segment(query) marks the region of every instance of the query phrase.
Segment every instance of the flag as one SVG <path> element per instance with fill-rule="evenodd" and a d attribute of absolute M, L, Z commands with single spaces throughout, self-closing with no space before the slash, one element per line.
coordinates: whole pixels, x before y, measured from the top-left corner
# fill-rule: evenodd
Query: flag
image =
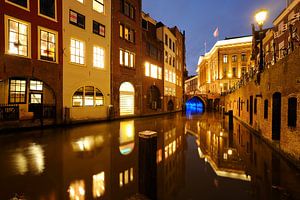
<path fill-rule="evenodd" d="M 213 34 L 213 35 L 216 39 L 219 35 L 219 31 L 218 27 L 217 27 Z"/>

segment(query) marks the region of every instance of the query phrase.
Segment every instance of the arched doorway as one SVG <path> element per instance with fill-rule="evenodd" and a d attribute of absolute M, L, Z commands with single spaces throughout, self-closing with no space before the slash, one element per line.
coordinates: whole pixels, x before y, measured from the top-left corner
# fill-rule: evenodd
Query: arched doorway
<path fill-rule="evenodd" d="M 149 89 L 148 93 L 149 95 L 149 103 L 150 109 L 155 110 L 160 109 L 161 107 L 161 103 L 160 92 L 158 88 L 156 86 L 152 85 Z"/>
<path fill-rule="evenodd" d="M 134 97 L 135 91 L 133 86 L 131 83 L 127 82 L 123 82 L 120 87 L 120 91 L 119 89 L 120 95 L 120 116 L 131 115 L 135 114 L 134 113 L 134 102 L 135 104 Z"/>
<path fill-rule="evenodd" d="M 186 102 L 186 112 L 189 113 L 200 113 L 204 112 L 205 106 L 204 102 L 200 97 L 196 96 L 193 97 Z"/>
<path fill-rule="evenodd" d="M 168 102 L 167 109 L 168 107 L 168 111 L 173 111 L 174 109 L 174 104 L 172 100 L 169 100 Z"/>
<path fill-rule="evenodd" d="M 280 140 L 280 136 L 281 122 L 281 93 L 277 92 L 273 94 L 272 111 L 272 139 L 275 140 Z"/>

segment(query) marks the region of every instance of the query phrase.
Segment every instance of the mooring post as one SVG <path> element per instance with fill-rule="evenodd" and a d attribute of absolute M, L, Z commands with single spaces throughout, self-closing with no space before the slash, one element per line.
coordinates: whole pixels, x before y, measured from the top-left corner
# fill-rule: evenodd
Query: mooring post
<path fill-rule="evenodd" d="M 144 195 L 153 200 L 157 200 L 157 166 L 156 161 L 157 157 L 156 153 L 157 149 L 157 132 L 151 131 L 144 131 L 139 133 L 139 192 Z"/>

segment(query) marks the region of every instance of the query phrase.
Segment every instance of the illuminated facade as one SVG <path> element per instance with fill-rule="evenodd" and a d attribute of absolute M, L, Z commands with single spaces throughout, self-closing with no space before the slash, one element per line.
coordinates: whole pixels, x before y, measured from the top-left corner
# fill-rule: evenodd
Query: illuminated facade
<path fill-rule="evenodd" d="M 0 65 L 0 129 L 4 127 L 32 126 L 36 126 L 40 124 L 52 124 L 56 122 L 61 122 L 62 110 L 61 98 L 62 88 L 62 78 L 61 74 L 62 64 L 62 57 L 59 51 L 62 47 L 62 31 L 61 16 L 62 0 L 36 1 L 31 0 L 25 1 L 20 1 L 6 0 L 0 2 Z"/>
<path fill-rule="evenodd" d="M 157 24 L 157 38 L 164 43 L 164 51 L 163 55 L 164 59 L 164 95 L 163 99 L 164 107 L 164 111 L 174 111 L 182 109 L 183 95 L 183 72 L 185 68 L 185 34 L 180 32 L 177 27 L 170 28 L 166 26 L 161 22 Z"/>
<path fill-rule="evenodd" d="M 100 119 L 106 119 L 108 115 L 107 111 L 110 104 L 110 74 L 111 70 L 110 65 L 111 21 L 111 1 L 105 0 L 100 1 L 94 0 L 85 0 L 81 1 L 73 0 L 63 1 L 64 12 L 63 10 L 63 26 L 64 30 L 63 35 L 64 40 L 63 49 L 64 62 L 63 69 L 63 100 L 65 121 L 89 120 Z"/>
<path fill-rule="evenodd" d="M 202 94 L 209 94 L 215 96 L 217 99 L 221 93 L 225 93 L 229 91 L 231 87 L 237 83 L 243 74 L 249 72 L 253 66 L 251 63 L 252 41 L 252 36 L 247 37 L 229 38 L 217 42 L 211 50 L 203 56 L 200 56 L 198 64 L 198 73 L 200 81 L 199 89 Z"/>

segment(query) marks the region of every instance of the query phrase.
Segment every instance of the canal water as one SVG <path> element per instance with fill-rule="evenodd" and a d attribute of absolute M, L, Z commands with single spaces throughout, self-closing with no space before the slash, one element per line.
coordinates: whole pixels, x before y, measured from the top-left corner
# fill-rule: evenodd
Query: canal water
<path fill-rule="evenodd" d="M 21 199 L 36 200 L 59 200 L 72 199 L 76 200 L 109 199 L 113 200 L 134 199 L 185 200 L 242 199 L 300 199 L 300 172 L 275 153 L 268 146 L 235 120 L 233 131 L 228 131 L 227 120 L 218 114 L 214 113 L 197 114 L 197 109 L 185 115 L 180 113 L 168 115 L 71 127 L 58 129 L 49 129 L 18 133 L 1 136 L 0 141 L 0 200 L 12 199 L 16 196 Z M 139 133 L 147 130 L 157 132 L 157 137 L 151 137 L 147 138 L 139 137 Z"/>

